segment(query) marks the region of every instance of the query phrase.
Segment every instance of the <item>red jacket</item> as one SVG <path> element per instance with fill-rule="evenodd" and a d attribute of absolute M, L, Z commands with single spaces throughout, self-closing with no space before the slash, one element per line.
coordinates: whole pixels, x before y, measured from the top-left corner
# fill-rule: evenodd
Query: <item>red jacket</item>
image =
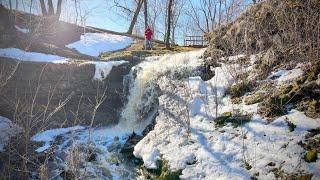
<path fill-rule="evenodd" d="M 145 31 L 145 37 L 147 40 L 151 40 L 152 38 L 152 34 L 153 36 L 152 30 L 149 28 L 148 27 Z"/>

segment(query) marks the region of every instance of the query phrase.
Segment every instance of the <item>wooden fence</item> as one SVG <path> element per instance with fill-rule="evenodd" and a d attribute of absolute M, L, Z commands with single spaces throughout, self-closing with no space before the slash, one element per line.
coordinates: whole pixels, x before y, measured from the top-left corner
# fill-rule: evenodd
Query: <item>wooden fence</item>
<path fill-rule="evenodd" d="M 184 46 L 199 47 L 206 47 L 208 45 L 203 36 L 185 36 L 184 42 Z"/>

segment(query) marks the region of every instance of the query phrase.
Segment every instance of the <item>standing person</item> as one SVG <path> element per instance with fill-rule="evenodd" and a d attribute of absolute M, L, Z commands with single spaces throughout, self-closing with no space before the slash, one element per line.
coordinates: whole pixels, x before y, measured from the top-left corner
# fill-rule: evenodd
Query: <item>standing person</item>
<path fill-rule="evenodd" d="M 151 29 L 148 25 L 145 31 L 145 49 L 148 50 L 152 49 L 152 38 L 153 34 Z"/>

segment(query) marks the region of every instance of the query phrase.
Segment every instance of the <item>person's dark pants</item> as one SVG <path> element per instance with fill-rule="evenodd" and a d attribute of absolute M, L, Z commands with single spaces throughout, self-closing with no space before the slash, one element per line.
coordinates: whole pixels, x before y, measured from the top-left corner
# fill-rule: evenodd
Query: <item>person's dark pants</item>
<path fill-rule="evenodd" d="M 150 40 L 146 40 L 145 43 L 145 49 L 147 50 L 151 50 L 152 48 L 152 41 Z"/>

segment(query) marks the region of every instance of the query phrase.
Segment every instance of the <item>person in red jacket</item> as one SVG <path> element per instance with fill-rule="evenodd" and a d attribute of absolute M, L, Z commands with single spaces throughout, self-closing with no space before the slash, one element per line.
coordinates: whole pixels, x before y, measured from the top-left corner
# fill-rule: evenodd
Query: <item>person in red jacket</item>
<path fill-rule="evenodd" d="M 145 31 L 145 41 L 146 39 L 145 44 L 145 49 L 148 50 L 152 49 L 152 38 L 153 34 L 151 29 L 148 25 Z"/>

